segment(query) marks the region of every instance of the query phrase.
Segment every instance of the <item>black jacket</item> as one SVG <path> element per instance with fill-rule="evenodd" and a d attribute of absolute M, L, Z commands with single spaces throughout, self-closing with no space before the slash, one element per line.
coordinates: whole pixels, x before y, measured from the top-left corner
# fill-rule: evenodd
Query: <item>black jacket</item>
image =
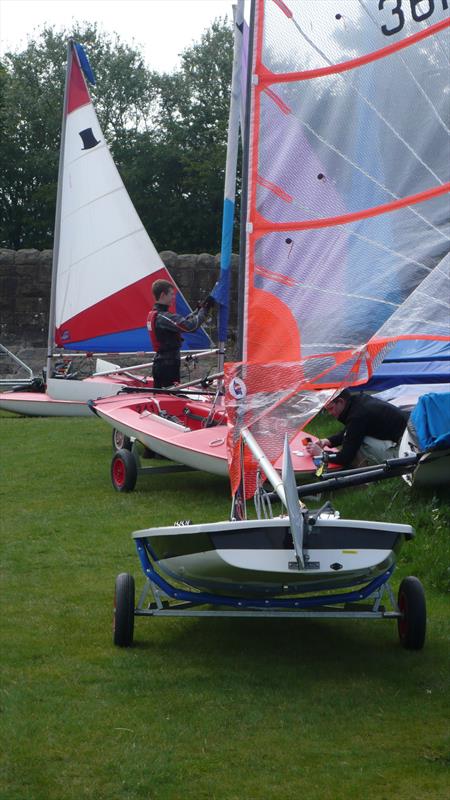
<path fill-rule="evenodd" d="M 147 324 L 153 345 L 158 357 L 178 358 L 180 349 L 183 341 L 182 333 L 195 331 L 200 327 L 204 320 L 207 312 L 202 308 L 186 317 L 179 314 L 170 312 L 167 306 L 157 302 L 150 313 Z"/>
<path fill-rule="evenodd" d="M 396 443 L 400 441 L 407 424 L 408 414 L 389 403 L 364 393 L 352 395 L 347 402 L 345 409 L 338 418 L 346 427 L 343 431 L 328 437 L 330 442 L 333 447 L 342 445 L 340 452 L 329 456 L 329 460 L 348 467 L 353 461 L 365 437 L 369 436 L 381 440 L 390 440 Z"/>

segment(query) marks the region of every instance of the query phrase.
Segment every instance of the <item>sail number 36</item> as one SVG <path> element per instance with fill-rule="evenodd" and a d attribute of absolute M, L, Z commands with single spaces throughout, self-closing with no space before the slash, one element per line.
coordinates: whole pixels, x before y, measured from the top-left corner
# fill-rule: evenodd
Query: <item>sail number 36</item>
<path fill-rule="evenodd" d="M 399 32 L 404 26 L 406 9 L 408 5 L 412 19 L 416 22 L 422 22 L 431 16 L 434 12 L 437 6 L 442 5 L 443 10 L 447 10 L 449 6 L 449 0 L 406 0 L 383 0 L 379 0 L 378 5 L 379 10 L 390 11 L 392 18 L 390 27 L 386 24 L 381 25 L 381 30 L 385 36 L 389 36 Z"/>

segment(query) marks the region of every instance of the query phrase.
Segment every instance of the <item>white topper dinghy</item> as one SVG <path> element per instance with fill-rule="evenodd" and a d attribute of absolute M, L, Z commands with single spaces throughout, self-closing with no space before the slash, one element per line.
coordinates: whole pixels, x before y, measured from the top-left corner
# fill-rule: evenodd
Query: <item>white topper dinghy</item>
<path fill-rule="evenodd" d="M 116 371 L 114 364 L 96 371 L 101 373 L 89 380 L 77 380 L 77 354 L 142 354 L 149 351 L 150 342 L 146 325 L 149 309 L 153 304 L 152 285 L 156 279 L 163 278 L 173 281 L 142 224 L 114 163 L 96 114 L 85 79 L 95 82 L 86 54 L 80 45 L 70 40 L 68 47 L 67 71 L 61 137 L 51 291 L 47 366 L 45 392 L 25 391 L 0 393 L 0 408 L 28 415 L 89 415 L 86 401 L 115 394 L 124 386 L 151 387 L 152 381 L 139 373 L 140 365 Z M 185 337 L 184 348 L 193 351 L 207 351 L 212 347 L 210 338 L 201 329 Z M 55 378 L 53 353 L 55 345 L 65 357 L 73 356 L 70 366 Z M 175 302 L 178 313 L 189 314 L 190 308 L 178 288 Z"/>

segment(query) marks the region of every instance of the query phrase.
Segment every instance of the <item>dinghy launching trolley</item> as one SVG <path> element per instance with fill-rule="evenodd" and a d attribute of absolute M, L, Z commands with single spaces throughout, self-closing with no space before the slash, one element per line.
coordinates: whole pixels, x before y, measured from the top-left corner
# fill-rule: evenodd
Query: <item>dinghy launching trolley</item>
<path fill-rule="evenodd" d="M 115 588 L 113 639 L 115 645 L 128 648 L 133 642 L 135 617 L 166 617 L 170 616 L 260 618 L 312 618 L 396 620 L 400 642 L 405 648 L 419 650 L 424 646 L 426 627 L 425 595 L 420 581 L 414 577 L 403 578 L 396 599 L 390 582 L 395 566 L 395 554 L 405 538 L 412 538 L 413 533 L 409 526 L 341 520 L 327 508 L 324 513 L 315 514 L 306 524 L 303 534 L 303 568 L 297 563 L 294 540 L 290 533 L 288 517 L 237 522 L 227 531 L 228 522 L 197 525 L 179 523 L 173 527 L 143 530 L 132 534 L 146 581 L 136 604 L 134 578 L 125 572 L 117 576 Z M 359 551 L 354 544 L 358 539 L 369 543 Z M 327 547 L 333 539 L 337 547 Z M 350 543 L 343 548 L 342 540 Z"/>
<path fill-rule="evenodd" d="M 120 647 L 130 647 L 133 643 L 135 617 L 158 617 L 185 616 L 189 617 L 282 618 L 386 619 L 397 620 L 398 633 L 401 645 L 408 649 L 420 650 L 425 645 L 426 611 L 423 587 L 418 579 L 412 576 L 402 579 L 396 601 L 390 582 L 392 569 L 379 578 L 354 591 L 339 594 L 287 599 L 252 599 L 214 596 L 199 592 L 188 591 L 172 586 L 158 576 L 151 567 L 146 567 L 147 580 L 135 606 L 135 584 L 133 576 L 124 572 L 117 576 L 115 590 L 113 636 L 114 644 Z M 138 545 L 138 550 L 145 551 L 145 544 L 142 540 Z M 386 608 L 385 602 L 390 603 L 390 609 Z"/>
<path fill-rule="evenodd" d="M 369 619 L 389 619 L 397 621 L 400 642 L 405 648 L 419 650 L 424 646 L 426 627 L 426 605 L 423 587 L 418 579 L 411 576 L 402 580 L 396 600 L 390 581 L 398 555 L 405 541 L 414 538 L 414 529 L 408 525 L 375 521 L 342 519 L 329 501 L 313 512 L 299 502 L 288 442 L 285 438 L 282 477 L 267 463 L 260 463 L 285 508 L 283 514 L 273 517 L 268 492 L 264 502 L 255 503 L 258 519 L 232 519 L 228 521 L 196 524 L 183 520 L 172 526 L 140 530 L 132 534 L 146 581 L 136 605 L 134 578 L 125 572 L 116 577 L 113 640 L 117 646 L 128 647 L 133 641 L 135 616 L 160 617 L 164 616 Z M 247 431 L 245 435 L 256 456 L 264 458 Z M 348 475 L 340 478 L 343 487 L 348 485 Z M 359 469 L 353 479 L 359 482 L 361 475 Z"/>

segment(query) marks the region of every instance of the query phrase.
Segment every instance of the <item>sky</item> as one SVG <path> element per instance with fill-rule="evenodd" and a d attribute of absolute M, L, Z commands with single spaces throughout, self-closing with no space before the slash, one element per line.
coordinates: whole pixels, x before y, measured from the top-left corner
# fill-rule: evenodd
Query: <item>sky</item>
<path fill-rule="evenodd" d="M 147 66 L 151 69 L 161 72 L 166 71 L 170 72 L 178 65 L 178 54 L 200 38 L 202 33 L 216 17 L 232 17 L 232 0 L 0 0 L 0 56 L 9 50 L 16 51 L 25 48 L 29 37 L 33 37 L 43 24 L 54 26 L 58 30 L 69 27 L 73 21 L 97 22 L 100 28 L 107 33 L 118 33 L 122 42 L 135 46 L 140 44 Z"/>

